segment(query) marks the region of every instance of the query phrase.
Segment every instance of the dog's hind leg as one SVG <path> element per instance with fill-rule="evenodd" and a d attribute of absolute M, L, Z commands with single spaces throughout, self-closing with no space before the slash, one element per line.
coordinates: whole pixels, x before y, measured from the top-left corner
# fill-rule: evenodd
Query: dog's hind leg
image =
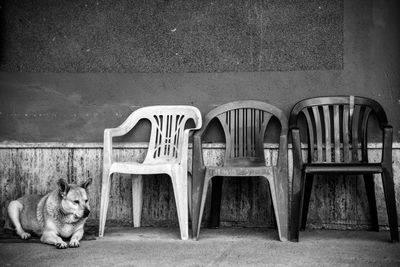
<path fill-rule="evenodd" d="M 22 239 L 26 239 L 30 238 L 31 235 L 29 233 L 25 232 L 21 225 L 20 220 L 20 214 L 23 208 L 23 204 L 20 202 L 16 200 L 13 201 L 12 200 L 8 206 L 8 214 L 9 218 L 14 226 L 17 233 L 21 238 Z"/>

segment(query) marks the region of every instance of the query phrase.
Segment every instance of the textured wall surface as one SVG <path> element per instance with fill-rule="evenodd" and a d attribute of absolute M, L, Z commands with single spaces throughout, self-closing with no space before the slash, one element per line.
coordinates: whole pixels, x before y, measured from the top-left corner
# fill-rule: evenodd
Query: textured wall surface
<path fill-rule="evenodd" d="M 327 69 L 343 69 L 343 0 L 295 1 L 283 0 L 279 1 L 227 0 L 212 1 L 178 0 L 163 1 L 159 0 L 141 1 L 80 0 L 68 1 L 63 0 L 15 1 L 6 0 L 1 10 L 3 14 L 2 26 L 3 34 L 2 59 L 0 63 L 0 70 L 7 71 L 42 72 L 200 72 L 292 70 Z"/>
<path fill-rule="evenodd" d="M 102 165 L 102 153 L 101 144 L 20 144 L 3 144 L 0 148 L 0 206 L 3 219 L 5 214 L 5 206 L 8 201 L 29 193 L 42 194 L 55 188 L 57 179 L 63 178 L 72 183 L 82 182 L 89 177 L 93 177 L 93 183 L 90 188 L 90 201 L 92 209 L 90 219 L 92 223 L 98 224 Z M 310 227 L 333 229 L 365 229 L 369 227 L 369 211 L 364 184 L 361 178 L 355 176 L 341 177 L 316 177 L 310 203 L 308 222 Z M 274 217 L 267 181 L 254 177 L 252 178 L 232 178 L 224 180 L 221 216 L 221 224 L 226 225 L 257 226 L 274 226 Z M 172 185 L 168 176 L 158 175 L 144 177 L 142 225 L 146 226 L 155 225 L 177 225 L 178 223 Z M 131 180 L 129 176 L 123 175 L 115 175 L 112 180 L 110 203 L 108 213 L 108 223 L 126 224 L 130 225 L 132 221 L 132 207 Z M 122 160 L 142 159 L 145 154 L 146 149 L 144 145 L 124 145 L 115 149 L 116 158 Z M 377 175 L 375 182 L 379 224 L 383 227 L 387 227 L 387 217 L 381 180 Z M 215 165 L 220 162 L 224 151 L 223 147 L 217 144 L 204 146 L 205 164 Z M 397 195 L 397 208 L 400 212 L 400 148 L 397 144 L 393 154 L 394 166 L 395 188 Z M 277 151 L 276 145 L 266 146 L 265 153 L 267 164 L 276 164 Z M 371 161 L 379 161 L 380 157 L 379 149 L 371 148 L 369 154 Z M 206 205 L 203 223 L 208 218 L 210 197 L 209 195 Z M 289 180 L 291 185 L 291 153 L 289 153 Z M 191 160 L 190 152 L 189 165 Z"/>

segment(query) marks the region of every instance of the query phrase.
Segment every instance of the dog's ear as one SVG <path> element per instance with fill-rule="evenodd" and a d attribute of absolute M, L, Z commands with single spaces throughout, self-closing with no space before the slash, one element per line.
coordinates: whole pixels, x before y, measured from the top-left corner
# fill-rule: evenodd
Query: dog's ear
<path fill-rule="evenodd" d="M 70 188 L 67 182 L 63 179 L 59 179 L 58 182 L 60 192 L 61 196 L 65 197 L 67 194 Z"/>
<path fill-rule="evenodd" d="M 88 178 L 86 181 L 81 184 L 81 187 L 85 189 L 86 191 L 87 189 L 87 188 L 92 182 L 92 178 Z"/>

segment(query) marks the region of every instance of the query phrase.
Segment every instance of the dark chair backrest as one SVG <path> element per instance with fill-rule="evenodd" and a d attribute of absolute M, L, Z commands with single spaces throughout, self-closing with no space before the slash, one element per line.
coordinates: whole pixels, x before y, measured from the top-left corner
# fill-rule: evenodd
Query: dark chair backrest
<path fill-rule="evenodd" d="M 225 136 L 226 146 L 224 166 L 265 166 L 264 148 L 263 144 L 266 129 L 271 117 L 275 116 L 281 124 L 281 135 L 287 136 L 287 120 L 282 111 L 270 104 L 258 101 L 249 100 L 232 102 L 220 106 L 210 111 L 206 116 L 203 131 L 213 119 L 217 118 L 222 126 Z"/>
<path fill-rule="evenodd" d="M 303 114 L 306 120 L 308 135 L 308 162 L 328 163 L 333 162 L 338 163 L 361 162 L 368 162 L 367 147 L 367 137 L 368 121 L 371 114 L 374 113 L 378 120 L 380 128 L 383 129 L 388 123 L 386 115 L 380 104 L 372 99 L 354 96 L 344 96 L 338 97 L 319 97 L 302 100 L 295 105 L 291 112 L 289 120 L 290 129 L 298 128 L 298 120 L 300 115 Z"/>

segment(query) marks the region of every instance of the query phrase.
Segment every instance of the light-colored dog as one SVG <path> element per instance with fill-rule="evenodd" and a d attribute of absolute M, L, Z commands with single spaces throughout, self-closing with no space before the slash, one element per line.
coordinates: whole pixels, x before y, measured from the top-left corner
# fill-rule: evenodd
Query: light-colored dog
<path fill-rule="evenodd" d="M 18 235 L 23 239 L 28 239 L 31 235 L 27 232 L 32 232 L 40 237 L 41 242 L 53 245 L 60 249 L 70 247 L 74 248 L 79 247 L 79 243 L 84 233 L 84 224 L 90 212 L 90 208 L 87 193 L 87 187 L 91 184 L 92 180 L 90 177 L 88 180 L 79 185 L 68 184 L 64 179 L 59 179 L 58 184 L 59 188 L 43 196 L 33 195 L 27 195 L 10 202 L 8 209 L 8 214 L 10 219 L 13 224 Z M 69 245 L 60 237 L 66 238 L 70 238 Z"/>

